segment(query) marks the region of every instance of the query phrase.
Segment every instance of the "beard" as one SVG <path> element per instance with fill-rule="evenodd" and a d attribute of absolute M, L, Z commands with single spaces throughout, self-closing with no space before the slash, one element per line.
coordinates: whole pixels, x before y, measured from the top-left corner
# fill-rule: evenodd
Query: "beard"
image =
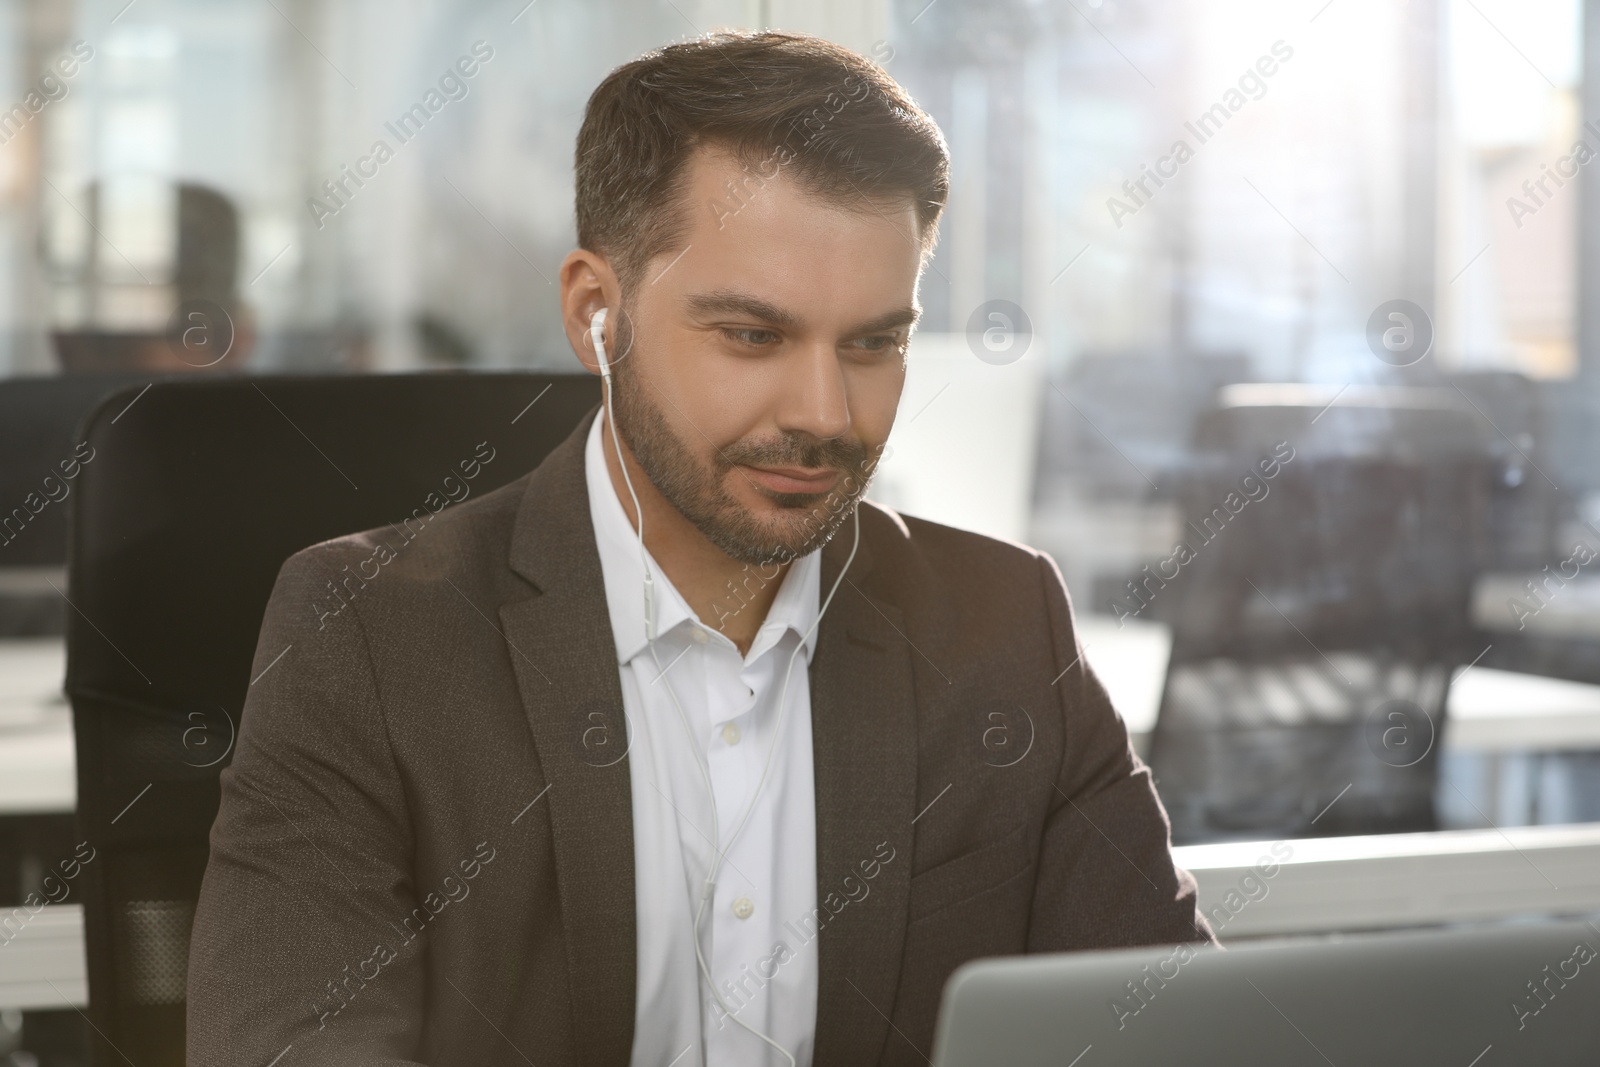
<path fill-rule="evenodd" d="M 612 368 L 613 405 L 617 431 L 651 482 L 668 502 L 720 550 L 737 561 L 754 566 L 792 561 L 827 544 L 852 514 L 866 490 L 876 461 L 864 444 L 837 439 L 823 440 L 791 432 L 764 439 L 738 441 L 716 451 L 708 462 L 701 462 L 676 434 L 630 365 L 620 359 Z M 728 473 L 741 464 L 768 466 L 830 467 L 844 472 L 834 488 L 824 493 L 779 494 L 760 490 L 775 506 L 775 513 L 762 517 L 742 503 L 723 486 Z M 626 355 L 633 341 L 625 317 L 619 328 L 616 347 Z"/>

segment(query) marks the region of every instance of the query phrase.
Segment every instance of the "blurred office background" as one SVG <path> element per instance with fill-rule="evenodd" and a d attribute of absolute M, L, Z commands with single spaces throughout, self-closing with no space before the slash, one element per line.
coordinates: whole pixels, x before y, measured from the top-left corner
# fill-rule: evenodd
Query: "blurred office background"
<path fill-rule="evenodd" d="M 437 369 L 579 371 L 557 321 L 556 267 L 573 243 L 571 157 L 585 99 L 606 72 L 644 50 L 718 27 L 814 31 L 860 50 L 898 79 L 943 127 L 953 155 L 953 196 L 920 295 L 925 308 L 899 421 L 874 495 L 908 512 L 1026 542 L 1049 551 L 1067 577 L 1086 649 L 1155 772 L 1188 863 L 1231 871 L 1230 842 L 1395 839 L 1414 855 L 1512 852 L 1536 871 L 1538 849 L 1597 848 L 1600 800 L 1600 302 L 1593 300 L 1600 245 L 1600 4 L 1563 0 L 508 0 L 13 0 L 0 10 L 0 490 L 0 699 L 0 910 L 17 906 L 73 836 L 73 745 L 63 670 L 65 508 L 24 504 L 73 452 L 76 420 L 111 388 L 179 375 L 377 374 Z M 52 1005 L 0 966 L 0 1065 L 83 1062 L 81 974 Z M 1399 926 L 1409 918 L 1368 910 L 1344 926 Z M 1543 872 L 1509 899 L 1556 889 Z"/>

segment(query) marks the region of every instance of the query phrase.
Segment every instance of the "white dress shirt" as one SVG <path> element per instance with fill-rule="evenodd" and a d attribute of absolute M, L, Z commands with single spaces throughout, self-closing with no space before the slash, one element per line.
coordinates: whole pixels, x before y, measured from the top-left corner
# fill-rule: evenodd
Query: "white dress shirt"
<path fill-rule="evenodd" d="M 700 977 L 693 941 L 694 917 L 713 855 L 711 804 L 701 766 L 710 777 L 724 859 L 701 925 L 701 951 L 732 1014 L 785 1046 L 800 1067 L 811 1064 L 817 997 L 815 812 L 808 670 L 819 604 L 820 552 L 794 560 L 746 656 L 716 627 L 702 624 L 651 556 L 657 626 L 654 657 L 646 638 L 639 543 L 605 465 L 601 433 L 610 434 L 603 408 L 593 422 L 584 454 L 590 507 L 616 649 L 629 736 L 637 931 L 637 982 L 632 1067 L 777 1067 L 785 1062 L 777 1052 L 729 1018 Z M 776 730 L 780 730 L 764 789 L 736 841 L 733 834 L 754 795 Z M 804 648 L 794 659 L 781 726 L 778 703 L 791 653 Z M 759 588 L 760 573 L 750 568 L 750 587 Z M 728 610 L 740 606 L 730 591 Z"/>

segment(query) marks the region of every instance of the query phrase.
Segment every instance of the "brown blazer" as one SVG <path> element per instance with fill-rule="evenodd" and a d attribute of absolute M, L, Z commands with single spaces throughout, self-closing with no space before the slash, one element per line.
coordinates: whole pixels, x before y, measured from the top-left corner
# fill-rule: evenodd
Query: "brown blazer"
<path fill-rule="evenodd" d="M 420 528 L 385 527 L 310 546 L 283 564 L 264 616 L 234 762 L 222 775 L 222 800 L 193 929 L 188 986 L 188 1055 L 191 1065 L 399 1064 L 627 1067 L 635 1013 L 634 854 L 620 684 L 582 466 L 590 414 L 536 470 L 497 490 L 445 510 Z M 1168 825 L 1149 776 L 1079 645 L 1061 572 L 1044 553 L 864 505 L 859 553 L 822 624 L 811 668 L 819 921 L 794 928 L 798 940 L 818 939 L 819 981 L 814 1060 L 817 1066 L 925 1063 L 944 981 L 961 962 L 982 956 L 1213 939 L 1195 905 L 1195 882 L 1171 860 Z M 851 546 L 849 523 L 823 551 L 822 588 L 829 588 Z"/>

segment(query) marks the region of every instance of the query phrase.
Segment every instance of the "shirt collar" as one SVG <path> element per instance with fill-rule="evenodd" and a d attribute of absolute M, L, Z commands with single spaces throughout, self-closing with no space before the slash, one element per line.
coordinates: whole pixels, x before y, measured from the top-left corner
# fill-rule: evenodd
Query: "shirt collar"
<path fill-rule="evenodd" d="M 585 471 L 591 520 L 603 574 L 606 597 L 619 665 L 648 650 L 642 588 L 644 573 L 637 532 L 630 523 L 605 464 L 602 435 L 606 412 L 603 406 L 592 422 L 585 448 Z M 808 665 L 815 651 L 820 588 L 820 551 L 815 550 L 788 565 L 781 586 L 749 651 L 752 660 L 774 645 L 791 629 L 801 638 Z M 658 639 L 685 623 L 702 628 L 715 639 L 727 640 L 712 624 L 703 626 L 648 549 L 643 549 L 653 576 Z M 751 568 L 750 584 L 759 585 L 761 579 L 758 568 Z M 729 609 L 735 609 L 740 601 L 729 591 Z"/>

